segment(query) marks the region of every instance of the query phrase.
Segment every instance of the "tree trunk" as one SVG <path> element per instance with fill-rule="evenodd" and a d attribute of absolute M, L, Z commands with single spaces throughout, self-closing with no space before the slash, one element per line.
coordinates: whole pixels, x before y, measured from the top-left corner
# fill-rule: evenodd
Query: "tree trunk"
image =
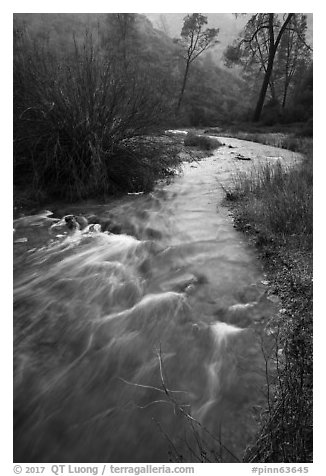
<path fill-rule="evenodd" d="M 271 76 L 275 54 L 274 47 L 270 52 L 268 61 L 268 65 L 265 74 L 262 86 L 260 92 L 256 107 L 253 118 L 254 123 L 255 122 L 259 121 L 264 103 L 267 91 Z"/>
<path fill-rule="evenodd" d="M 177 115 L 180 109 L 184 93 L 188 76 L 189 68 L 190 64 L 188 60 L 187 62 L 183 80 L 182 86 L 179 97 L 178 103 L 177 104 L 176 113 Z"/>
<path fill-rule="evenodd" d="M 264 103 L 269 82 L 271 78 L 273 67 L 274 60 L 277 49 L 281 38 L 284 32 L 287 25 L 291 19 L 294 14 L 290 13 L 287 17 L 281 28 L 277 37 L 276 41 L 274 43 L 274 24 L 273 26 L 274 19 L 274 15 L 272 12 L 269 16 L 269 34 L 270 48 L 269 52 L 268 63 L 263 82 L 254 114 L 253 119 L 254 123 L 255 122 L 259 121 Z"/>
<path fill-rule="evenodd" d="M 274 102 L 276 100 L 276 96 L 274 82 L 272 78 L 271 76 L 269 84 L 271 93 L 271 98 Z"/>
<path fill-rule="evenodd" d="M 253 118 L 254 123 L 255 122 L 259 121 L 264 103 L 268 86 L 270 83 L 275 53 L 276 52 L 274 42 L 274 24 L 273 26 L 274 18 L 274 14 L 270 12 L 269 17 L 269 25 L 268 29 L 269 41 L 269 51 L 268 62 L 264 78 L 260 92 L 256 107 Z"/>
<path fill-rule="evenodd" d="M 283 95 L 282 108 L 285 109 L 287 97 L 288 96 L 288 92 L 291 81 L 291 76 L 289 76 L 285 79 L 284 90 Z"/>
<path fill-rule="evenodd" d="M 282 109 L 285 109 L 286 102 L 287 96 L 288 84 L 286 84 L 284 89 L 283 98 L 282 105 Z"/>

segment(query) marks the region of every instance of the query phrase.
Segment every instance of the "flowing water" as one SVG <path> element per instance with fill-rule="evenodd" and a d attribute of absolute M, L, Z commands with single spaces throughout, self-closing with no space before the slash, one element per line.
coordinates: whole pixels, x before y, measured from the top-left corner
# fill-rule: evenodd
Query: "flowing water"
<path fill-rule="evenodd" d="M 159 184 L 153 193 L 122 198 L 105 205 L 88 203 L 74 207 L 22 217 L 14 221 L 14 460 L 22 462 L 127 462 L 202 461 L 237 461 L 254 436 L 257 427 L 254 409 L 264 405 L 265 363 L 261 350 L 261 336 L 263 325 L 276 310 L 267 293 L 264 276 L 253 252 L 234 229 L 231 217 L 222 205 L 223 193 L 219 183 L 227 184 L 236 168 L 243 169 L 260 160 L 275 160 L 278 156 L 290 162 L 298 158 L 291 152 L 223 137 L 223 142 L 234 147 L 220 147 L 213 156 L 199 162 L 185 163 L 182 172 L 169 184 Z M 112 217 L 122 226 L 122 234 L 104 233 L 93 227 L 71 233 L 54 226 L 67 213 L 95 214 L 103 219 Z M 252 160 L 242 161 L 235 158 L 240 151 Z"/>

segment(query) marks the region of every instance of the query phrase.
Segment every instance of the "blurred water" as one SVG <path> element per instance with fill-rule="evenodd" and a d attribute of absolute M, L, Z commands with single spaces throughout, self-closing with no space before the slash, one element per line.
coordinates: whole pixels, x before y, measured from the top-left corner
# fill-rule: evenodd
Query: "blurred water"
<path fill-rule="evenodd" d="M 274 309 L 266 294 L 263 275 L 255 256 L 234 230 L 230 216 L 221 205 L 223 194 L 218 182 L 226 182 L 236 167 L 248 166 L 235 162 L 230 149 L 223 147 L 214 156 L 197 163 L 185 164 L 182 173 L 168 185 L 160 184 L 152 194 L 123 198 L 106 205 L 87 203 L 57 213 L 57 217 L 48 211 L 14 220 L 14 461 L 22 462 L 165 462 L 171 458 L 186 461 L 210 460 L 237 461 L 257 430 L 252 407 L 264 404 L 265 363 L 261 351 L 261 322 L 269 318 Z M 118 235 L 99 232 L 97 227 L 71 233 L 57 231 L 53 225 L 67 212 L 115 219 L 121 224 L 123 233 Z M 261 147 L 251 155 L 257 157 L 266 149 L 265 155 L 270 156 L 274 148 Z M 243 141 L 232 141 L 233 146 L 243 152 Z M 286 153 L 275 149 L 275 156 Z"/>

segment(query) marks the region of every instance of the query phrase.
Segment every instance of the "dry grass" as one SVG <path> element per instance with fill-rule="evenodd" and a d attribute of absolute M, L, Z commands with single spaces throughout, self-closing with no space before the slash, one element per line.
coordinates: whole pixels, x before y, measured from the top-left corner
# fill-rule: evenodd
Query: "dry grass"
<path fill-rule="evenodd" d="M 227 198 L 234 201 L 241 200 L 241 212 L 242 220 L 255 224 L 255 228 L 270 235 L 278 234 L 283 235 L 301 234 L 310 236 L 312 232 L 312 159 L 306 159 L 303 163 L 292 168 L 284 167 L 279 161 L 275 164 L 265 164 L 252 170 L 248 173 L 239 175 L 235 178 L 233 187 L 227 190 Z"/>
<path fill-rule="evenodd" d="M 267 399 L 266 410 L 261 416 L 261 427 L 255 443 L 245 454 L 245 462 L 312 462 L 312 300 L 313 296 L 312 275 L 312 236 L 313 230 L 312 209 L 313 199 L 312 152 L 310 151 L 300 165 L 290 168 L 284 168 L 281 164 L 265 165 L 245 175 L 239 175 L 235 180 L 234 186 L 226 191 L 226 198 L 232 201 L 236 227 L 245 232 L 255 244 L 263 261 L 274 292 L 281 298 L 282 310 L 266 328 L 275 338 L 275 344 L 270 352 L 265 349 L 267 384 Z"/>

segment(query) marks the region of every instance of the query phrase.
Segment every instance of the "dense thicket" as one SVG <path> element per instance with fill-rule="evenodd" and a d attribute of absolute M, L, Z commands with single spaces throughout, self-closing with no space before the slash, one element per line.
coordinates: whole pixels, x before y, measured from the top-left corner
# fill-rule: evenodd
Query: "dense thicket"
<path fill-rule="evenodd" d="M 58 48 L 57 37 L 53 43 L 50 37 L 45 39 L 42 31 L 33 36 L 28 29 L 16 23 L 14 49 L 14 174 L 16 184 L 31 182 L 33 191 L 41 196 L 45 193 L 71 199 L 123 190 L 133 191 L 147 189 L 156 168 L 160 170 L 158 149 L 135 139 L 164 125 L 171 109 L 171 84 L 155 62 L 143 60 L 136 48 L 126 61 L 121 61 L 121 48 L 127 47 L 130 52 L 129 45 L 121 40 L 114 46 L 112 39 L 108 48 L 105 36 L 94 29 L 74 32 L 66 35 L 66 49 Z"/>

